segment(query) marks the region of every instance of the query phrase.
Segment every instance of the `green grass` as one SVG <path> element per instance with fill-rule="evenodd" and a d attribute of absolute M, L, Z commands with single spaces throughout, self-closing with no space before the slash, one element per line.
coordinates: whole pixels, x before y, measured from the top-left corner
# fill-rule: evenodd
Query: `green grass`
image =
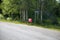
<path fill-rule="evenodd" d="M 37 24 L 33 24 L 33 26 L 36 26 L 44 28 L 48 28 L 48 29 L 60 31 L 60 26 L 54 25 L 50 25 L 52 24 L 48 25 L 43 25 L 39 24 L 41 25 Z"/>
<path fill-rule="evenodd" d="M 40 24 L 41 25 L 37 24 L 30 23 L 18 21 L 10 21 L 6 20 L 2 19 L 4 20 L 0 20 L 2 22 L 9 22 L 17 24 L 25 24 L 35 26 L 44 28 L 48 28 L 48 29 L 60 31 L 60 26 L 54 25 L 50 25 L 52 24 L 48 25 L 44 25 Z"/>
<path fill-rule="evenodd" d="M 9 22 L 18 24 L 23 23 L 18 21 L 13 21 L 5 20 L 0 20 L 2 22 Z"/>

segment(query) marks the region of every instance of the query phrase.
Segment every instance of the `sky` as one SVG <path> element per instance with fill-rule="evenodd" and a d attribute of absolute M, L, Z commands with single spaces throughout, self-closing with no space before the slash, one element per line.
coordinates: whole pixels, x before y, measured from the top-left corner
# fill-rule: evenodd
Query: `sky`
<path fill-rule="evenodd" d="M 60 0 L 55 0 L 58 1 Z"/>
<path fill-rule="evenodd" d="M 60 3 L 60 0 L 56 0 L 56 1 Z"/>

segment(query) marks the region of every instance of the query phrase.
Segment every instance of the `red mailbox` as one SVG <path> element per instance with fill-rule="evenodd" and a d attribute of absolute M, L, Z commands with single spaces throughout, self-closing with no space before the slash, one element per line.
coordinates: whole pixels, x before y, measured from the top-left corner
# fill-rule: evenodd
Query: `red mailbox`
<path fill-rule="evenodd" d="M 28 22 L 32 23 L 32 18 L 30 18 L 29 17 Z"/>

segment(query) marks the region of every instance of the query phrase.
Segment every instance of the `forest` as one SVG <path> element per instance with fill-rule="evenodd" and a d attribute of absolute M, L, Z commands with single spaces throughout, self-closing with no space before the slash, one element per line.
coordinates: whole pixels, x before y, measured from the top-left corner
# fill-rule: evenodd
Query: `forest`
<path fill-rule="evenodd" d="M 54 25 L 58 26 L 59 29 L 60 27 L 60 0 L 59 1 L 57 0 L 0 0 L 0 20 L 4 19 L 5 20 L 17 21 L 20 22 L 20 21 L 23 22 L 28 22 L 28 19 L 31 18 L 32 18 L 32 22 L 33 24 L 44 25 Z"/>

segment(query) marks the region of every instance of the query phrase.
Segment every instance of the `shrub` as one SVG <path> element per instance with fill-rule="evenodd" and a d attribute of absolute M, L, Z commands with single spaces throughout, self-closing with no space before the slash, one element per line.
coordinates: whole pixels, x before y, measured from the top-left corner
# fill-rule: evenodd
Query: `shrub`
<path fill-rule="evenodd" d="M 8 17 L 7 20 L 10 21 L 13 19 L 10 17 Z"/>
<path fill-rule="evenodd" d="M 0 15 L 0 20 L 3 19 L 4 19 L 4 17 L 1 13 Z"/>

